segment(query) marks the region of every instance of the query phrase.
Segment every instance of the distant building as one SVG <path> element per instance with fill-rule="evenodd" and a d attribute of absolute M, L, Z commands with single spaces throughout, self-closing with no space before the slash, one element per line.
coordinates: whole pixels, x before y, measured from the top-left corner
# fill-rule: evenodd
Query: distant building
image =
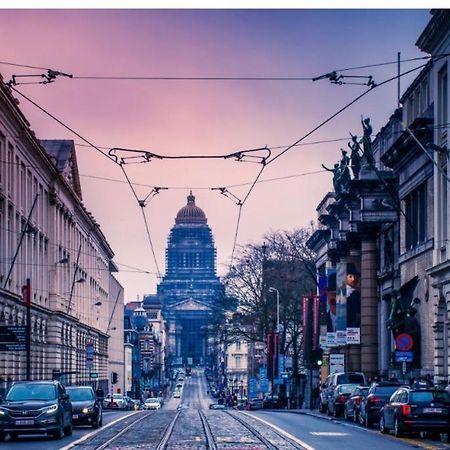
<path fill-rule="evenodd" d="M 207 219 L 203 210 L 195 204 L 195 198 L 191 193 L 187 198 L 187 204 L 179 210 L 175 219 L 175 224 L 170 232 L 166 254 L 166 273 L 157 289 L 157 295 L 162 301 L 164 318 L 167 324 L 168 332 L 166 343 L 171 365 L 194 364 L 205 364 L 209 362 L 212 350 L 212 319 L 220 308 L 224 298 L 224 288 L 216 274 L 216 251 L 211 230 L 207 223 Z"/>

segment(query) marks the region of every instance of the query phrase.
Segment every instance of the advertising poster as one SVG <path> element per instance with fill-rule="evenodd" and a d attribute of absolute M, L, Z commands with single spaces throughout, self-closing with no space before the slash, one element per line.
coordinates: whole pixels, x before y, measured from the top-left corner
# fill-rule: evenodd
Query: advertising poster
<path fill-rule="evenodd" d="M 327 296 L 326 311 L 327 333 L 332 333 L 336 331 L 336 268 L 327 268 L 326 272 L 327 282 L 326 292 Z"/>
<path fill-rule="evenodd" d="M 353 262 L 341 262 L 336 265 L 336 332 L 346 332 L 346 342 L 341 344 L 343 341 L 343 334 L 338 336 L 338 345 L 353 344 L 360 344 L 361 310 L 360 277 L 359 267 Z"/>

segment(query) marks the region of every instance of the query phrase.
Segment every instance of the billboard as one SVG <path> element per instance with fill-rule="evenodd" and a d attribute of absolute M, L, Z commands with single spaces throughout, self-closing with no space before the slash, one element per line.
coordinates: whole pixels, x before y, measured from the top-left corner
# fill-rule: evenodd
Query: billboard
<path fill-rule="evenodd" d="M 356 262 L 347 262 L 338 262 L 333 270 L 331 267 L 327 272 L 327 333 L 336 333 L 336 345 L 356 344 L 360 344 L 361 310 L 360 275 L 359 266 Z M 331 339 L 326 340 L 331 341 Z"/>

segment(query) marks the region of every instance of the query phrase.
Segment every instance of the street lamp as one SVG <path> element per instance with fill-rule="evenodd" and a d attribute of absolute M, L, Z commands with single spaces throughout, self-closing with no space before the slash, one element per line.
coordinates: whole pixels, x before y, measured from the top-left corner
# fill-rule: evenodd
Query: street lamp
<path fill-rule="evenodd" d="M 279 290 L 273 287 L 269 287 L 269 292 L 276 292 L 277 310 L 277 321 L 276 330 L 278 334 L 279 332 L 279 322 L 280 316 L 279 318 L 280 313 L 279 308 Z"/>

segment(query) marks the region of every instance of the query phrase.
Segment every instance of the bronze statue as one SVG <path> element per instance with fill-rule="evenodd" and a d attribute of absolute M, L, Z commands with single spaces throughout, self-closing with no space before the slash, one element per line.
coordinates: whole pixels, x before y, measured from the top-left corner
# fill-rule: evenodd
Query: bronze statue
<path fill-rule="evenodd" d="M 354 136 L 350 134 L 352 139 L 352 143 L 348 142 L 348 146 L 351 150 L 351 156 L 350 154 L 351 162 L 351 167 L 353 174 L 354 178 L 357 179 L 359 178 L 359 173 L 361 166 L 361 149 L 360 144 L 358 141 L 357 136 Z"/>
<path fill-rule="evenodd" d="M 342 192 L 348 193 L 350 189 L 351 176 L 350 173 L 349 167 L 350 163 L 350 159 L 347 155 L 347 151 L 341 149 L 342 156 L 340 164 L 340 171 L 339 169 L 340 176 L 340 180 Z"/>
<path fill-rule="evenodd" d="M 361 116 L 361 123 L 363 127 L 363 136 L 360 142 L 363 144 L 363 155 L 365 158 L 366 162 L 370 167 L 375 168 L 375 162 L 373 154 L 372 143 L 371 137 L 373 129 L 370 123 L 370 118 L 363 119 Z"/>
<path fill-rule="evenodd" d="M 333 172 L 333 186 L 336 193 L 336 194 L 340 194 L 341 192 L 340 174 L 340 168 L 339 163 L 335 163 L 333 169 L 331 169 L 327 168 L 323 163 L 322 166 L 326 171 Z"/>

